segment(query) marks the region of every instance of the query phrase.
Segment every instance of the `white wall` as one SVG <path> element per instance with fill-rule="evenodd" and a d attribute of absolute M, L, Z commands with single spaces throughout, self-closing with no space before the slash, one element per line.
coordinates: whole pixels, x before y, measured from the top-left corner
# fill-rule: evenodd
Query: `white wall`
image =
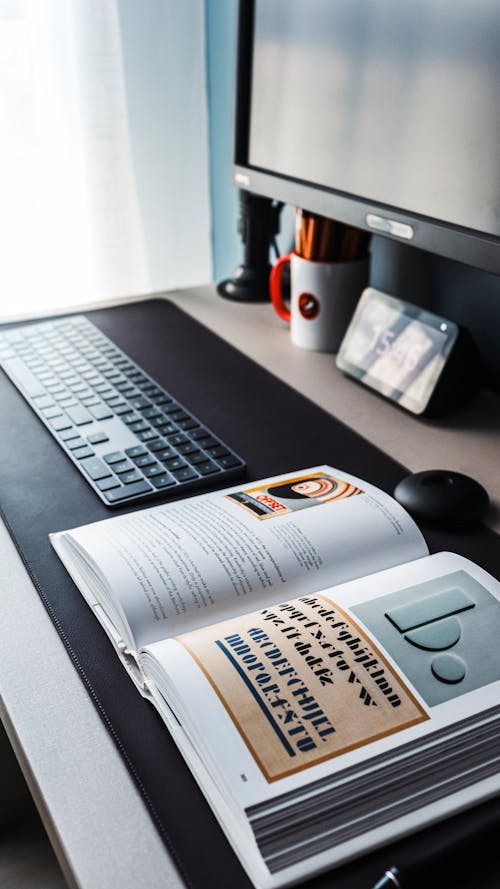
<path fill-rule="evenodd" d="M 212 274 L 210 234 L 209 169 L 205 58 L 205 21 L 203 0 L 119 0 L 119 9 L 133 161 L 140 207 L 146 240 L 152 291 L 171 286 L 209 282 Z"/>

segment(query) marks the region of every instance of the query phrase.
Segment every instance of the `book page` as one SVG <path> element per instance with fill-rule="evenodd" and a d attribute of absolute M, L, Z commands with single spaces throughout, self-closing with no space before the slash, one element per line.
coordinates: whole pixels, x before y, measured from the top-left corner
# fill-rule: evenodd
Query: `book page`
<path fill-rule="evenodd" d="M 312 591 L 427 554 L 427 549 L 420 531 L 405 511 L 386 494 L 359 479 L 327 466 L 323 466 L 143 510 L 65 532 L 64 539 L 74 543 L 74 557 L 84 552 L 99 570 L 128 623 L 137 646 L 161 639 L 300 594 Z M 65 562 L 68 552 L 57 548 Z"/>
<path fill-rule="evenodd" d="M 145 668 L 158 684 L 164 682 L 164 692 L 189 741 L 184 752 L 209 800 L 216 785 L 245 815 L 265 865 L 285 883 L 321 869 L 340 859 L 469 804 L 500 789 L 498 770 L 500 718 L 500 583 L 466 559 L 449 553 L 441 553 L 320 592 L 295 599 L 149 646 L 143 654 Z"/>

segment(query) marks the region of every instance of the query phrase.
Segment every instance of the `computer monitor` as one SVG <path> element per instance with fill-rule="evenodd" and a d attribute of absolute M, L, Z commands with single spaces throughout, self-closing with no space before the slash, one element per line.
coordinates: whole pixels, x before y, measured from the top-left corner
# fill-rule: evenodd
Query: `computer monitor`
<path fill-rule="evenodd" d="M 298 206 L 500 275 L 500 9 L 496 0 L 293 0 L 240 0 L 234 179 L 240 188 Z"/>

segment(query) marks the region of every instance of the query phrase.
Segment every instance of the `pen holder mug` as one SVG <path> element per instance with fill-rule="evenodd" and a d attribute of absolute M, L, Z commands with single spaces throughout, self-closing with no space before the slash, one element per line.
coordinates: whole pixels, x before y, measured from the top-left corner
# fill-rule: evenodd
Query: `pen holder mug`
<path fill-rule="evenodd" d="M 368 281 L 369 258 L 346 262 L 319 262 L 306 259 L 293 252 L 280 257 L 272 268 L 270 276 L 270 296 L 274 309 L 281 318 L 290 323 L 291 339 L 294 344 L 302 348 L 328 352 L 337 352 L 359 298 Z M 289 309 L 283 299 L 281 285 L 283 270 L 290 262 L 291 296 Z"/>

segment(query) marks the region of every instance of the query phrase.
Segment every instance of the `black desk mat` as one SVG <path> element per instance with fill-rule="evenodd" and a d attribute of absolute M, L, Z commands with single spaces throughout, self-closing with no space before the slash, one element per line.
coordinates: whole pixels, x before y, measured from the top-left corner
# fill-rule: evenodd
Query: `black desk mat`
<path fill-rule="evenodd" d="M 44 603 L 100 715 L 118 747 L 186 884 L 194 889 L 246 889 L 251 885 L 155 710 L 136 691 L 119 662 L 112 647 L 49 544 L 47 534 L 111 516 L 7 378 L 1 372 L 0 501 L 3 518 Z M 156 299 L 87 313 L 90 319 L 248 460 L 248 478 L 255 479 L 327 462 L 368 480 L 390 492 L 407 470 L 168 302 Z M 427 830 L 311 881 L 308 885 L 336 889 L 367 889 L 386 866 L 438 847 L 452 837 L 465 836 L 473 826 L 500 815 L 500 800 L 493 800 L 432 830 Z M 500 570 L 499 538 L 490 530 L 480 526 L 472 530 L 448 533 L 424 530 L 431 551 L 453 550 L 472 559 L 498 577 Z"/>

